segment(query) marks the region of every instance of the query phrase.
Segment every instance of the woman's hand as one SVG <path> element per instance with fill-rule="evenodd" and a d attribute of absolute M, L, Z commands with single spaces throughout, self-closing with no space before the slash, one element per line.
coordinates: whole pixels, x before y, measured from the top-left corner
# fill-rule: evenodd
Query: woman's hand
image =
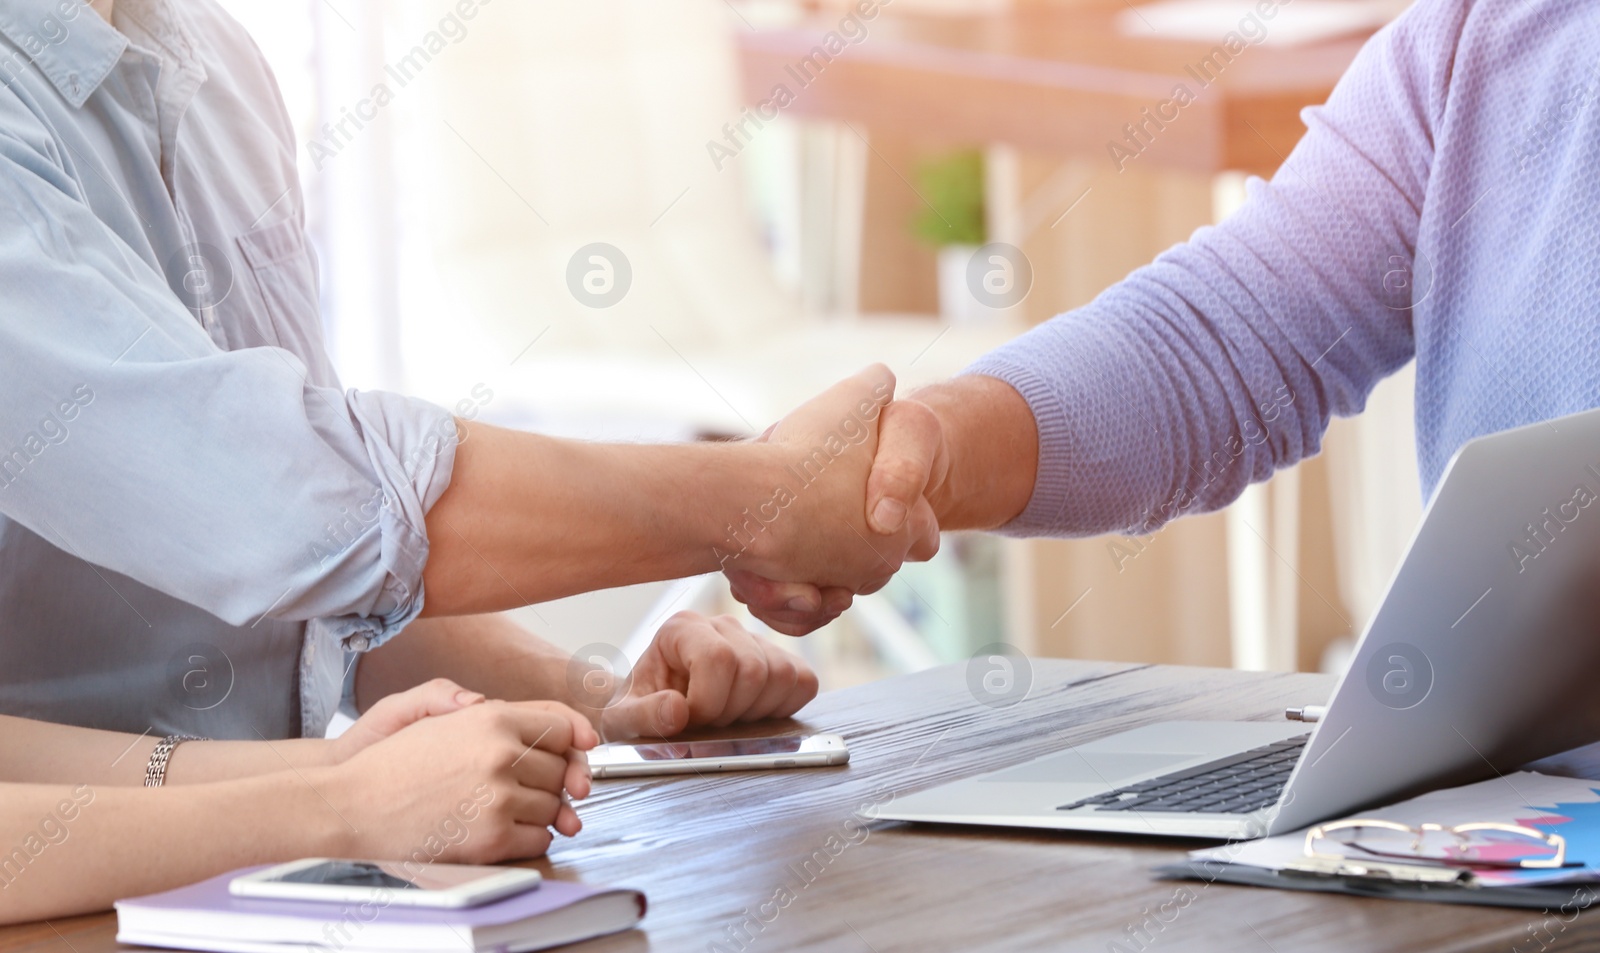
<path fill-rule="evenodd" d="M 408 690 L 384 697 L 375 704 L 344 733 L 329 742 L 329 763 L 343 763 L 358 752 L 416 722 L 428 717 L 444 715 L 484 701 L 484 695 L 465 689 L 447 678 L 436 678 Z"/>
<path fill-rule="evenodd" d="M 582 825 L 566 796 L 587 797 L 591 786 L 585 752 L 599 741 L 589 721 L 561 703 L 483 701 L 440 716 L 422 716 L 328 770 L 328 800 L 353 829 L 351 851 L 354 856 L 485 864 L 542 855 L 554 840 L 550 828 L 566 836 L 576 836 Z"/>

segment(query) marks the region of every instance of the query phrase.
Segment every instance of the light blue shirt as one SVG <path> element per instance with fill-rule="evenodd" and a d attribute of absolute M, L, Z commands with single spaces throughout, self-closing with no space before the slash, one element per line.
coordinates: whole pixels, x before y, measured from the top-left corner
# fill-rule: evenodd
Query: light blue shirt
<path fill-rule="evenodd" d="M 77 0 L 0 0 L 0 452 L 0 711 L 109 729 L 246 738 L 320 734 L 337 706 L 353 654 L 389 639 L 422 609 L 426 511 L 447 487 L 457 442 L 453 421 L 442 408 L 391 394 L 342 390 L 323 345 L 314 256 L 305 235 L 293 135 L 269 68 L 243 29 L 211 0 L 117 0 L 114 27 Z"/>

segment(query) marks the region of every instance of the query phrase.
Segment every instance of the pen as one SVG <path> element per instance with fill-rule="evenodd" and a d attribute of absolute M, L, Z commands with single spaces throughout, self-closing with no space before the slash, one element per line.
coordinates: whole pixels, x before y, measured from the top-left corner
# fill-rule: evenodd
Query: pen
<path fill-rule="evenodd" d="M 1309 705 L 1296 708 L 1289 708 L 1285 710 L 1285 716 L 1287 720 L 1311 723 L 1320 722 L 1326 713 L 1326 706 Z"/>

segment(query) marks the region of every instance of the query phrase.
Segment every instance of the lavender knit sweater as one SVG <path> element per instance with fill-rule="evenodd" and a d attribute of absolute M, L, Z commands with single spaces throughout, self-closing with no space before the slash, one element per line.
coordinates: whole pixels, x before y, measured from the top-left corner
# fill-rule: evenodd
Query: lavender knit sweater
<path fill-rule="evenodd" d="M 1247 205 L 1218 226 L 1204 228 L 1077 311 L 1063 314 L 979 360 L 967 371 L 1004 379 L 1022 392 L 1036 416 L 1041 438 L 1039 477 L 1029 507 L 1006 531 L 1022 534 L 1084 535 L 1112 531 L 1146 532 L 1177 515 L 1222 507 L 1252 483 L 1317 451 L 1331 414 L 1357 414 L 1377 381 L 1417 358 L 1416 447 L 1423 485 L 1430 494 L 1452 452 L 1474 436 L 1600 405 L 1600 3 L 1595 0 L 1422 0 L 1368 43 L 1325 106 L 1306 110 L 1307 134 L 1271 182 L 1251 181 Z"/>

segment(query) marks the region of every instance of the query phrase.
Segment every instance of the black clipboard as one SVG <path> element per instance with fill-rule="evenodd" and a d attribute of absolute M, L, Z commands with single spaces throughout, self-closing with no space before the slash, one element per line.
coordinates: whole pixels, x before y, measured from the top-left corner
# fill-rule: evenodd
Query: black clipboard
<path fill-rule="evenodd" d="M 1375 878 L 1278 871 L 1247 865 L 1203 861 L 1178 863 L 1155 868 L 1155 874 L 1166 880 L 1192 880 L 1383 899 L 1546 910 L 1581 911 L 1600 902 L 1600 882 L 1575 882 L 1534 886 L 1505 886 L 1483 887 L 1455 884 L 1401 882 Z"/>

